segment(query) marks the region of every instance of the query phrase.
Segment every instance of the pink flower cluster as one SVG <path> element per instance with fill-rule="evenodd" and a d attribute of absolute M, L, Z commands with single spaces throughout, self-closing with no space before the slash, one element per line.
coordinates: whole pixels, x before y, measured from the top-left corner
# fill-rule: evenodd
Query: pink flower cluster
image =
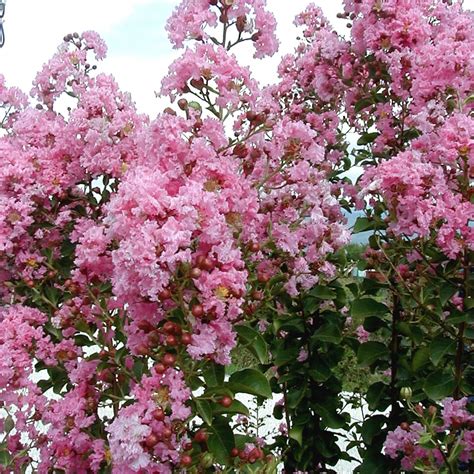
<path fill-rule="evenodd" d="M 442 408 L 441 419 L 436 428 L 437 433 L 430 436 L 440 436 L 439 442 L 433 444 L 433 448 L 426 447 L 426 441 L 429 431 L 419 421 L 411 424 L 403 423 L 393 431 L 389 431 L 385 444 L 385 454 L 394 459 L 401 457 L 401 467 L 408 471 L 417 470 L 414 465 L 439 467 L 443 465 L 450 454 L 447 450 L 458 444 L 461 448 L 455 457 L 462 462 L 469 462 L 474 454 L 474 415 L 467 410 L 468 398 L 457 399 L 447 398 L 441 401 Z M 450 441 L 448 446 L 442 445 L 445 434 L 453 435 L 455 439 Z M 422 436 L 425 440 L 424 446 L 419 446 Z"/>
<path fill-rule="evenodd" d="M 474 213 L 474 204 L 463 200 L 461 194 L 450 189 L 442 168 L 429 162 L 424 162 L 420 152 L 407 151 L 373 169 L 369 169 L 364 175 L 361 181 L 363 195 L 371 194 L 375 191 L 381 193 L 393 218 L 388 227 L 396 234 L 409 236 L 428 237 L 433 236 L 441 249 L 451 258 L 455 258 L 465 247 L 474 249 L 474 229 L 469 223 Z"/>
<path fill-rule="evenodd" d="M 170 66 L 169 74 L 163 79 L 161 93 L 165 95 L 170 95 L 173 99 L 178 95 L 193 88 L 198 93 L 204 90 L 211 91 L 213 98 L 213 105 L 234 111 L 244 102 L 254 104 L 258 95 L 258 89 L 256 81 L 252 79 L 248 68 L 240 66 L 235 56 L 231 55 L 221 46 L 216 46 L 208 44 L 199 44 L 193 49 L 186 49 L 183 55 Z"/>
<path fill-rule="evenodd" d="M 208 42 L 210 39 L 226 48 L 242 40 L 251 39 L 255 48 L 255 57 L 260 58 L 273 55 L 278 49 L 278 41 L 275 34 L 276 26 L 276 21 L 272 13 L 266 10 L 266 0 L 184 0 L 176 8 L 169 20 L 166 27 L 170 40 L 174 46 L 179 48 L 183 47 L 184 41 L 189 39 Z M 223 38 L 217 38 L 210 32 L 208 27 L 216 27 L 219 23 L 223 24 L 225 29 Z M 230 39 L 228 30 L 231 26 L 235 26 L 235 38 Z"/>
<path fill-rule="evenodd" d="M 0 265 L 1 297 L 5 303 L 14 303 L 1 319 L 1 398 L 10 407 L 18 407 L 9 441 L 11 455 L 33 448 L 39 473 L 54 469 L 96 473 L 108 465 L 116 472 L 141 472 L 160 466 L 160 472 L 170 472 L 190 460 L 182 453 L 188 451 L 191 390 L 186 386 L 184 369 L 206 363 L 228 364 L 236 341 L 234 324 L 257 313 L 271 297 L 267 284 L 276 275 L 292 296 L 314 285 L 321 278 L 332 278 L 336 269 L 326 258 L 350 239 L 335 195 L 337 190 L 326 178 L 338 156 L 334 151 L 325 156 L 324 146 L 337 140 L 332 125 L 338 121 L 336 113 L 311 114 L 307 124 L 282 112 L 278 94 L 262 93 L 246 68 L 241 67 L 223 45 L 200 43 L 173 64 L 162 91 L 173 96 L 195 92 L 215 118 L 207 117 L 202 108 L 186 100 L 177 101 L 183 116 L 169 110 L 152 121 L 137 113 L 129 96 L 120 91 L 112 76 L 95 73 L 89 57 L 91 50 L 99 60 L 105 55 L 105 44 L 91 32 L 66 36 L 63 45 L 36 77 L 32 94 L 39 103 L 33 108 L 15 91 L 1 86 L 2 104 L 13 109 L 5 123 L 10 132 L 1 138 L 0 197 Z M 276 51 L 274 16 L 265 11 L 263 0 L 224 2 L 220 7 L 227 16 L 223 24 L 236 23 L 239 41 L 250 35 L 259 57 Z M 186 15 L 193 9 L 210 10 L 209 4 L 186 2 L 179 10 Z M 68 113 L 63 115 L 54 110 L 58 100 L 69 99 Z M 229 139 L 224 122 L 233 116 L 235 136 Z M 34 364 L 47 378 L 33 382 Z M 205 13 L 197 21 L 213 26 L 213 18 Z M 192 24 L 181 40 L 196 33 Z M 31 458 L 17 456 L 18 463 L 33 462 Z"/>

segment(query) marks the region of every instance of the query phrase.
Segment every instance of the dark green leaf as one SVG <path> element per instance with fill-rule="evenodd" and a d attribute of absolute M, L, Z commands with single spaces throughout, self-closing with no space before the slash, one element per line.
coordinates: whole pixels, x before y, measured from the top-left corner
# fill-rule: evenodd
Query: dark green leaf
<path fill-rule="evenodd" d="M 272 392 L 268 381 L 262 373 L 255 369 L 245 369 L 232 374 L 229 380 L 229 387 L 236 392 L 248 393 L 249 394 L 261 396 L 265 398 L 272 398 Z"/>
<path fill-rule="evenodd" d="M 383 411 L 389 405 L 390 401 L 388 391 L 388 386 L 382 382 L 376 382 L 369 387 L 366 398 L 370 410 L 374 411 L 376 410 Z"/>
<path fill-rule="evenodd" d="M 232 430 L 229 426 L 228 422 L 225 418 L 221 417 L 215 420 L 212 426 L 209 426 L 207 429 L 209 436 L 207 443 L 208 449 L 214 456 L 217 461 L 221 464 L 226 464 L 228 461 L 230 452 L 234 445 L 234 435 Z"/>
<path fill-rule="evenodd" d="M 301 446 L 302 446 L 303 440 L 303 426 L 292 426 L 289 432 L 289 437 L 294 440 Z"/>
<path fill-rule="evenodd" d="M 458 290 L 457 288 L 448 283 L 446 283 L 441 286 L 440 291 L 440 300 L 443 307 L 447 302 Z"/>
<path fill-rule="evenodd" d="M 390 310 L 386 305 L 375 300 L 370 298 L 363 298 L 361 299 L 356 299 L 352 302 L 351 309 L 351 315 L 354 317 L 359 317 L 378 316 L 386 314 Z"/>
<path fill-rule="evenodd" d="M 379 342 L 370 341 L 360 345 L 357 352 L 357 357 L 359 364 L 363 367 L 369 366 L 373 364 L 381 359 L 385 359 L 389 355 L 388 346 Z"/>
<path fill-rule="evenodd" d="M 347 422 L 344 416 L 336 412 L 330 408 L 321 403 L 315 403 L 314 406 L 316 413 L 321 417 L 323 425 L 328 428 L 337 429 L 343 428 L 347 427 Z"/>
<path fill-rule="evenodd" d="M 7 434 L 11 431 L 12 431 L 15 426 L 14 420 L 13 419 L 11 415 L 9 415 L 5 418 L 4 423 L 4 430 Z"/>
<path fill-rule="evenodd" d="M 233 400 L 232 404 L 231 406 L 226 408 L 219 404 L 216 404 L 214 408 L 213 407 L 213 412 L 216 414 L 228 413 L 233 414 L 242 414 L 246 416 L 249 416 L 249 410 L 244 404 L 237 400 Z"/>
<path fill-rule="evenodd" d="M 374 99 L 371 97 L 365 97 L 361 99 L 360 99 L 355 103 L 354 108 L 355 113 L 357 113 L 366 108 L 374 104 Z"/>
<path fill-rule="evenodd" d="M 295 360 L 298 356 L 300 349 L 296 343 L 288 347 L 279 347 L 273 350 L 274 359 L 275 365 L 280 367 Z"/>
<path fill-rule="evenodd" d="M 358 139 L 357 144 L 361 146 L 366 145 L 373 142 L 380 134 L 377 132 L 373 132 L 371 133 L 365 133 Z"/>
<path fill-rule="evenodd" d="M 222 385 L 224 381 L 225 375 L 225 368 L 223 365 L 217 364 L 213 362 L 208 362 L 202 371 L 203 376 L 208 387 L 214 387 Z"/>
<path fill-rule="evenodd" d="M 199 415 L 206 424 L 211 425 L 212 423 L 213 414 L 212 413 L 212 409 L 209 401 L 197 398 L 194 401 L 196 405 L 198 415 Z"/>
<path fill-rule="evenodd" d="M 321 303 L 318 298 L 312 297 L 306 297 L 303 302 L 303 306 L 305 313 L 310 314 L 314 313 L 319 307 Z"/>
<path fill-rule="evenodd" d="M 354 226 L 351 233 L 355 234 L 375 229 L 375 223 L 373 219 L 369 219 L 365 217 L 358 217 L 355 222 Z"/>
<path fill-rule="evenodd" d="M 363 424 L 361 428 L 361 434 L 363 439 L 366 444 L 370 445 L 374 437 L 381 432 L 382 428 L 386 421 L 386 417 L 383 415 L 376 415 L 367 419 Z"/>
<path fill-rule="evenodd" d="M 238 325 L 234 327 L 237 333 L 240 340 L 258 359 L 260 363 L 264 364 L 268 362 L 268 350 L 266 342 L 260 334 L 252 328 L 248 326 L 244 325 Z"/>
<path fill-rule="evenodd" d="M 336 296 L 336 291 L 333 289 L 326 286 L 318 285 L 314 287 L 309 291 L 310 295 L 316 298 L 324 300 L 330 300 L 335 298 Z"/>
<path fill-rule="evenodd" d="M 436 400 L 452 395 L 454 388 L 455 384 L 452 376 L 440 370 L 430 374 L 426 379 L 423 388 L 425 392 L 431 399 Z"/>
<path fill-rule="evenodd" d="M 306 384 L 304 383 L 299 384 L 299 385 L 292 387 L 292 389 L 288 392 L 287 397 L 287 404 L 290 409 L 294 409 L 299 405 L 301 401 L 304 397 L 306 393 Z"/>
<path fill-rule="evenodd" d="M 416 372 L 428 362 L 430 358 L 430 349 L 427 347 L 422 347 L 416 351 L 413 357 L 411 366 L 413 371 Z"/>
<path fill-rule="evenodd" d="M 140 359 L 136 359 L 134 363 L 132 371 L 136 377 L 140 380 L 145 370 L 145 366 L 144 362 Z"/>
<path fill-rule="evenodd" d="M 336 344 L 340 342 L 342 337 L 342 333 L 340 327 L 334 324 L 330 323 L 325 323 L 313 334 L 312 338 L 320 341 L 325 342 Z"/>
<path fill-rule="evenodd" d="M 436 367 L 444 357 L 446 355 L 455 353 L 456 345 L 454 340 L 440 336 L 438 336 L 431 342 L 430 347 L 430 356 L 431 360 Z"/>
<path fill-rule="evenodd" d="M 327 380 L 332 374 L 330 368 L 326 362 L 322 358 L 318 358 L 310 361 L 311 368 L 307 371 L 311 378 L 317 382 L 323 382 Z"/>
<path fill-rule="evenodd" d="M 377 316 L 370 316 L 366 318 L 365 317 L 363 324 L 364 329 L 365 329 L 370 332 L 374 332 L 384 327 L 387 327 L 387 322 Z"/>

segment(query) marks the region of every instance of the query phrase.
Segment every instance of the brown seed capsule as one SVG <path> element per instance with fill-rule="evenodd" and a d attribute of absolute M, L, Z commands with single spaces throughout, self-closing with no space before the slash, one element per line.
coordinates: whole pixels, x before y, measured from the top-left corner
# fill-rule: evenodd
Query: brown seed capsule
<path fill-rule="evenodd" d="M 191 269 L 190 274 L 191 278 L 196 279 L 200 277 L 202 272 L 201 273 L 201 269 L 195 267 Z"/>
<path fill-rule="evenodd" d="M 159 295 L 160 300 L 164 300 L 172 298 L 171 297 L 171 291 L 168 289 L 166 288 L 159 292 L 158 297 Z"/>
<path fill-rule="evenodd" d="M 184 111 L 185 110 L 188 108 L 188 101 L 186 99 L 182 98 L 178 100 L 178 105 L 180 109 Z"/>
<path fill-rule="evenodd" d="M 239 32 L 243 32 L 247 23 L 247 20 L 245 15 L 237 17 L 236 23 L 236 27 Z"/>
<path fill-rule="evenodd" d="M 190 84 L 193 87 L 199 90 L 202 90 L 204 87 L 204 82 L 201 77 L 200 79 L 191 79 Z"/>

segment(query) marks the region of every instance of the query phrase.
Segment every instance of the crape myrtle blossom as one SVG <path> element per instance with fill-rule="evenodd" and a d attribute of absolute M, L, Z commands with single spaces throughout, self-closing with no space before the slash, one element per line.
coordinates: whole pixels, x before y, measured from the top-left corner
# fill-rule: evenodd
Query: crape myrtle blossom
<path fill-rule="evenodd" d="M 205 368 L 229 364 L 238 339 L 235 326 L 245 318 L 257 318 L 271 297 L 266 284 L 276 276 L 293 297 L 325 278 L 332 278 L 336 267 L 326 259 L 350 238 L 336 198 L 338 190 L 326 179 L 340 156 L 334 149 L 326 155 L 324 146 L 336 143 L 334 113 L 312 114 L 306 124 L 297 115 L 286 117 L 277 95 L 261 91 L 247 68 L 241 67 L 227 44 L 212 40 L 205 32 L 208 26 L 235 27 L 237 43 L 251 38 L 257 57 L 273 54 L 277 48 L 274 16 L 265 10 L 265 1 L 183 2 L 168 24 L 172 39 L 179 47 L 185 39 L 198 38 L 171 67 L 161 92 L 177 100 L 178 112 L 168 109 L 153 120 L 137 112 L 129 95 L 121 91 L 112 76 L 97 72 L 93 59 L 103 59 L 107 48 L 95 32 L 67 35 L 54 57 L 40 70 L 33 85 L 31 106 L 19 92 L 1 85 L 2 106 L 11 111 L 3 124 L 7 132 L 0 140 L 0 228 L 2 299 L 8 305 L 0 321 L 2 359 L 0 397 L 8 407 L 17 407 L 7 438 L 10 454 L 28 453 L 14 458 L 18 469 L 30 464 L 43 473 L 59 468 L 67 472 L 172 472 L 193 462 L 192 439 L 204 447 L 208 434 L 193 422 L 197 407 L 191 387 Z M 217 394 L 210 401 L 228 408 L 233 399 Z M 248 445 L 259 446 L 257 459 L 264 459 L 264 443 L 250 439 Z M 58 101 L 67 100 L 70 106 L 64 115 L 56 111 Z M 34 370 L 40 370 L 47 378 L 34 383 L 30 377 Z M 28 449 L 35 448 L 35 459 L 29 458 Z M 229 138 L 228 128 L 237 132 Z"/>
<path fill-rule="evenodd" d="M 199 41 L 212 42 L 227 47 L 235 41 L 251 39 L 255 50 L 255 57 L 260 58 L 273 55 L 278 49 L 278 40 L 275 35 L 276 21 L 273 14 L 266 10 L 266 0 L 186 0 L 179 4 L 168 21 L 166 27 L 171 43 L 178 48 L 183 47 L 184 41 L 189 39 Z M 208 26 L 213 27 L 222 23 L 226 25 L 223 38 L 213 36 L 214 31 L 208 31 Z"/>
<path fill-rule="evenodd" d="M 33 103 L 0 81 L 0 104 L 7 114 L 0 139 L 0 295 L 4 308 L 0 321 L 0 397 L 12 417 L 2 423 L 6 428 L 5 444 L 17 470 L 31 466 L 41 472 L 173 472 L 199 466 L 221 469 L 246 463 L 243 458 L 216 450 L 216 427 L 243 410 L 233 397 L 246 389 L 246 381 L 226 382 L 224 365 L 231 363 L 231 352 L 248 330 L 272 331 L 274 314 L 283 318 L 303 292 L 337 277 L 337 253 L 350 239 L 342 208 L 381 209 L 389 238 L 422 241 L 442 250 L 443 265 L 462 260 L 473 243 L 470 178 L 472 173 L 472 103 L 467 99 L 472 88 L 472 18 L 454 2 L 375 0 L 345 1 L 346 16 L 353 24 L 351 42 L 340 38 L 313 4 L 295 20 L 304 32 L 295 53 L 281 60 L 278 83 L 261 90 L 248 69 L 241 66 L 231 49 L 249 39 L 258 58 L 276 52 L 275 21 L 261 0 L 186 0 L 180 4 L 167 25 L 171 40 L 179 48 L 192 39 L 162 82 L 162 91 L 174 104 L 154 119 L 138 113 L 129 95 L 121 91 L 112 76 L 95 72 L 94 59 L 104 58 L 106 46 L 95 33 L 67 35 L 52 60 L 45 64 L 33 83 Z M 386 454 L 394 458 L 402 454 L 407 470 L 428 455 L 417 443 L 424 429 L 417 426 L 389 435 Z M 469 453 L 473 443 L 465 407 L 457 400 L 446 400 L 443 415 L 447 431 L 463 416 L 463 452 Z M 395 284 L 408 277 L 415 283 L 423 257 L 414 247 L 406 259 L 395 265 Z M 271 448 L 252 436 L 237 451 L 263 465 Z M 345 174 L 357 160 L 365 175 L 354 185 Z M 368 264 L 379 265 L 385 257 L 378 248 L 366 252 Z M 311 365 L 314 352 L 297 346 L 300 364 Z M 465 303 L 461 288 L 447 302 L 462 311 Z M 320 305 L 321 316 L 337 308 L 330 299 Z M 347 131 L 359 135 L 357 148 L 349 149 Z M 431 63 L 443 63 L 442 74 L 432 74 Z M 63 115 L 56 109 L 65 99 L 70 107 Z M 358 332 L 361 343 L 370 337 L 361 327 Z M 46 377 L 36 382 L 30 375 L 37 371 Z M 283 343 L 289 329 L 278 333 Z M 312 314 L 307 323 L 320 324 Z"/>
<path fill-rule="evenodd" d="M 191 88 L 200 91 L 208 89 L 215 94 L 215 104 L 219 107 L 234 110 L 238 108 L 242 101 L 254 104 L 258 95 L 258 89 L 256 81 L 252 79 L 248 68 L 239 65 L 235 56 L 228 53 L 223 47 L 209 44 L 197 44 L 194 49 L 188 48 L 181 57 L 174 61 L 170 67 L 169 74 L 162 80 L 161 95 L 169 95 L 173 98 L 178 94 L 188 90 Z"/>
<path fill-rule="evenodd" d="M 452 437 L 450 442 L 459 445 L 459 458 L 461 462 L 470 462 L 474 453 L 474 447 L 472 443 L 473 436 L 474 416 L 467 408 L 468 398 L 464 397 L 458 400 L 449 397 L 439 402 L 442 407 L 440 421 L 436 417 L 437 411 L 434 406 L 431 407 L 430 416 L 434 423 L 432 431 L 426 425 L 426 419 L 421 423 L 417 421 L 410 424 L 404 422 L 394 430 L 389 432 L 384 445 L 385 454 L 394 459 L 401 457 L 401 465 L 404 470 L 416 472 L 422 464 L 427 470 L 429 465 L 434 468 L 440 468 L 446 460 L 446 454 L 442 452 L 442 442 L 425 443 L 428 438 L 439 436 L 440 441 L 447 435 Z"/>

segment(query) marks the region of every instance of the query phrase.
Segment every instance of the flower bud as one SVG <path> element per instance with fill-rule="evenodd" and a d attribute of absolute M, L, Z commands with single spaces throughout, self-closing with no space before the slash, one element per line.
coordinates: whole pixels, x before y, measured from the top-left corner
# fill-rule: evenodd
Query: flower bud
<path fill-rule="evenodd" d="M 245 30 L 246 22 L 247 24 L 246 16 L 245 15 L 237 17 L 236 23 L 236 27 L 239 32 L 241 33 Z"/>
<path fill-rule="evenodd" d="M 409 400 L 412 396 L 412 389 L 409 387 L 402 387 L 400 391 L 400 395 L 401 399 L 405 400 Z"/>

